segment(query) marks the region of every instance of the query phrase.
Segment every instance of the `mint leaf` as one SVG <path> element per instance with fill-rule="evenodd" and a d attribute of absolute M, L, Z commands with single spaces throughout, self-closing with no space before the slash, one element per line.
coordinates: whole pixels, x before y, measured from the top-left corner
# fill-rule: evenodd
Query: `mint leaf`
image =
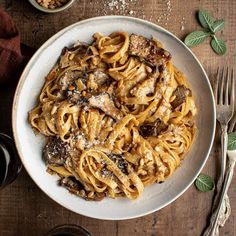
<path fill-rule="evenodd" d="M 198 14 L 198 18 L 201 24 L 205 29 L 209 29 L 209 30 L 213 31 L 212 28 L 212 26 L 214 22 L 213 17 L 205 10 L 199 10 Z"/>
<path fill-rule="evenodd" d="M 198 190 L 202 192 L 206 192 L 213 191 L 215 187 L 214 180 L 209 176 L 205 174 L 200 174 L 197 178 L 195 182 L 195 185 Z"/>
<path fill-rule="evenodd" d="M 222 55 L 226 53 L 227 49 L 226 50 L 226 45 L 224 41 L 222 39 L 218 38 L 214 35 L 211 41 L 211 45 L 212 49 L 219 55 Z"/>
<path fill-rule="evenodd" d="M 187 35 L 184 41 L 187 46 L 191 47 L 199 44 L 203 42 L 210 34 L 208 32 L 200 31 L 195 31 Z"/>
<path fill-rule="evenodd" d="M 228 145 L 227 149 L 230 150 L 235 150 L 236 148 L 236 132 L 232 132 L 228 134 Z"/>
<path fill-rule="evenodd" d="M 215 33 L 222 30 L 223 29 L 225 24 L 223 19 L 219 20 L 218 20 L 213 23 L 212 28 L 213 32 Z"/>
<path fill-rule="evenodd" d="M 212 38 L 211 42 L 211 46 L 215 53 L 219 55 L 221 55 L 225 54 L 227 50 L 225 42 L 221 39 L 216 37 L 216 32 L 220 31 L 224 28 L 224 24 L 225 24 L 223 19 L 214 21 L 213 17 L 205 10 L 199 10 L 198 13 L 198 17 L 199 21 L 203 27 L 204 29 L 200 31 L 195 31 L 187 35 L 184 40 L 185 44 L 190 47 L 198 45 L 204 41 L 208 36 L 211 36 Z"/>

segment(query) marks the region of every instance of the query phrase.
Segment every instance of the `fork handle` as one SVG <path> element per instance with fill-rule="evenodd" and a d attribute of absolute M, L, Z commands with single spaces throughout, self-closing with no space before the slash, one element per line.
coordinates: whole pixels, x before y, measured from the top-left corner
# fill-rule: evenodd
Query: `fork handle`
<path fill-rule="evenodd" d="M 223 205 L 225 197 L 229 188 L 230 184 L 232 180 L 235 163 L 235 160 L 233 160 L 229 158 L 229 165 L 227 169 L 222 191 L 220 196 L 220 200 L 218 205 L 216 209 L 213 213 L 210 220 L 210 224 L 208 228 L 205 231 L 203 235 L 204 236 L 218 236 L 219 234 L 219 224 L 218 220 L 220 215 L 222 205 Z"/>
<path fill-rule="evenodd" d="M 227 132 L 227 125 L 222 125 L 221 128 L 221 170 L 219 179 L 217 183 L 217 194 L 214 199 L 213 208 L 212 206 L 212 211 L 213 213 L 215 208 L 216 210 L 217 205 L 219 202 L 221 192 L 223 184 L 225 171 L 226 162 L 227 142 L 228 142 L 227 137 L 228 139 Z M 220 226 L 222 227 L 225 223 L 229 217 L 231 210 L 229 199 L 227 195 L 228 194 L 226 194 L 223 201 L 223 205 L 221 208 L 221 210 L 220 215 L 218 221 Z"/>
<path fill-rule="evenodd" d="M 221 169 L 220 176 L 219 180 L 217 184 L 217 192 L 220 192 L 221 188 L 222 190 L 222 186 L 224 179 L 225 172 L 226 166 L 227 150 L 228 137 L 227 133 L 228 125 L 222 125 L 221 128 Z"/>
<path fill-rule="evenodd" d="M 229 198 L 227 194 L 226 194 L 224 198 L 224 202 L 220 210 L 220 215 L 218 221 L 220 227 L 222 227 L 226 224 L 225 223 L 228 219 L 231 213 L 231 208 Z"/>

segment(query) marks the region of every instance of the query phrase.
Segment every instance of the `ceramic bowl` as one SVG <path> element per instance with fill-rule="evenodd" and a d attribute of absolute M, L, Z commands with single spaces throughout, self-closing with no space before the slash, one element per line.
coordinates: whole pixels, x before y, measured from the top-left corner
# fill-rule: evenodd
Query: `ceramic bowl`
<path fill-rule="evenodd" d="M 52 37 L 41 46 L 31 59 L 22 74 L 14 98 L 12 118 L 13 131 L 16 145 L 23 164 L 31 177 L 39 187 L 51 198 L 63 206 L 77 213 L 91 217 L 101 219 L 118 220 L 139 217 L 156 211 L 166 206 L 183 194 L 194 181 L 202 169 L 207 159 L 211 149 L 213 141 L 216 121 L 214 100 L 209 80 L 204 69 L 194 54 L 175 36 L 164 28 L 149 22 L 139 19 L 121 16 L 105 16 L 85 20 L 74 24 L 62 30 Z M 105 199 L 99 202 L 86 201 L 76 196 L 69 193 L 65 188 L 58 186 L 57 181 L 58 177 L 50 175 L 46 172 L 46 166 L 42 159 L 42 149 L 45 143 L 45 139 L 39 135 L 35 135 L 31 127 L 28 122 L 28 112 L 36 105 L 38 97 L 47 75 L 56 62 L 62 51 L 65 46 L 69 46 L 78 41 L 87 42 L 91 42 L 92 35 L 96 32 L 100 32 L 106 35 L 115 31 L 126 31 L 130 33 L 134 33 L 149 37 L 153 36 L 163 43 L 165 48 L 172 54 L 173 62 L 185 75 L 195 97 L 198 113 L 196 118 L 197 134 L 193 143 L 190 149 L 181 165 L 170 178 L 161 184 L 156 184 L 146 187 L 141 196 L 136 200 L 132 201 L 124 198 L 112 199 Z"/>

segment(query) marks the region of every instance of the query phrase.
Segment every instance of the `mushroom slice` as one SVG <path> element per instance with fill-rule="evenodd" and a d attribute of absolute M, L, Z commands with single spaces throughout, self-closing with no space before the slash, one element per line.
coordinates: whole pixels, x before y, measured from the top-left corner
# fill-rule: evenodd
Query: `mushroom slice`
<path fill-rule="evenodd" d="M 174 109 L 178 107 L 183 103 L 186 101 L 186 97 L 188 96 L 192 96 L 192 93 L 190 89 L 185 87 L 184 85 L 179 85 L 175 90 L 172 95 L 173 96 L 175 96 L 175 98 L 171 103 L 172 108 Z"/>
<path fill-rule="evenodd" d="M 162 48 L 157 46 L 153 41 L 146 38 L 142 36 L 134 34 L 130 34 L 129 54 L 132 55 L 137 56 L 142 61 L 152 66 L 157 68 L 166 64 L 166 62 L 170 60 L 171 58 L 171 54 L 166 50 Z"/>
<path fill-rule="evenodd" d="M 117 108 L 115 106 L 114 102 L 109 94 L 105 93 L 101 93 L 101 94 L 96 95 L 89 98 L 89 105 L 93 107 L 101 109 L 104 113 L 110 116 L 116 120 L 118 120 L 122 118 L 122 114 L 120 110 Z"/>
<path fill-rule="evenodd" d="M 139 97 L 147 96 L 147 95 L 152 93 L 154 92 L 156 79 L 153 77 L 149 77 L 151 78 L 147 78 L 147 79 L 136 86 L 130 91 L 130 94 L 134 96 Z"/>
<path fill-rule="evenodd" d="M 43 150 L 43 158 L 46 164 L 54 166 L 60 166 L 64 164 L 66 160 L 66 158 L 70 155 L 69 152 L 69 145 L 65 143 L 61 140 L 58 138 L 52 137 L 54 138 L 49 138 L 48 141 Z"/>
<path fill-rule="evenodd" d="M 168 125 L 163 122 L 162 120 L 158 119 L 155 122 L 151 123 L 145 123 L 141 125 L 139 129 L 140 133 L 143 137 L 156 136 L 157 136 L 163 132 L 167 130 L 168 126 Z"/>
<path fill-rule="evenodd" d="M 98 86 L 100 86 L 104 84 L 108 79 L 109 81 L 109 76 L 101 70 L 95 70 L 93 74 L 94 75 L 94 79 Z"/>

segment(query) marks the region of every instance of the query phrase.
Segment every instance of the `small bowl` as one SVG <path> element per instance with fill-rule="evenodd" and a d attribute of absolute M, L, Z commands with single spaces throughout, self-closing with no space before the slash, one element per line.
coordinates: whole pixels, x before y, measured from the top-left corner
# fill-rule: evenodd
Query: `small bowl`
<path fill-rule="evenodd" d="M 37 3 L 37 1 L 35 0 L 29 0 L 30 3 L 36 8 L 41 11 L 48 13 L 55 13 L 60 12 L 64 10 L 69 8 L 75 1 L 76 0 L 70 0 L 65 4 L 60 7 L 53 9 L 46 8 Z"/>

